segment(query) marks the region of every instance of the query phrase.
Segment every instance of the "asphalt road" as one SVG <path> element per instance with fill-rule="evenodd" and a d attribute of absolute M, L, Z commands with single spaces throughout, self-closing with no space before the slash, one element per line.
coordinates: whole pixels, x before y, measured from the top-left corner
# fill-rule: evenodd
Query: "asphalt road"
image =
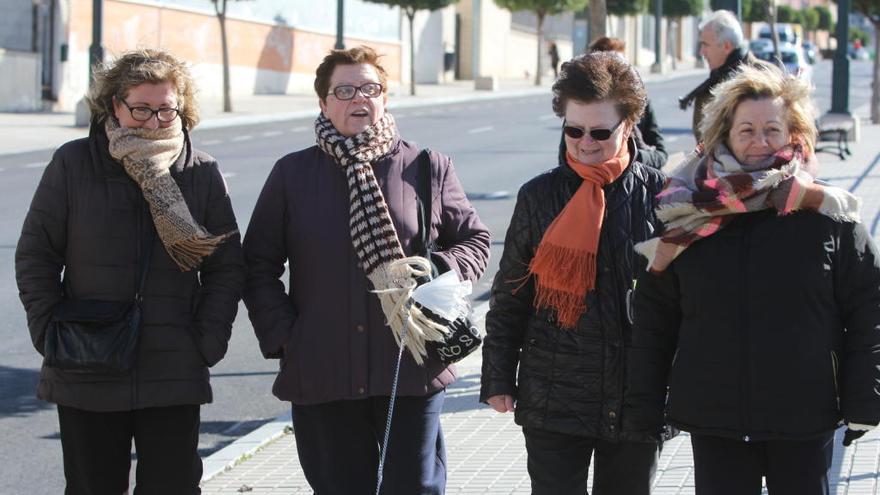
<path fill-rule="evenodd" d="M 529 178 L 554 166 L 561 123 L 551 112 L 550 96 L 515 98 L 400 110 L 395 115 L 403 138 L 452 156 L 460 179 L 484 222 L 493 232 L 492 261 L 486 275 L 475 288 L 475 300 L 485 300 L 501 253 L 504 235 L 519 186 Z M 0 495 L 63 493 L 64 484 L 55 408 L 33 397 L 41 359 L 31 346 L 14 280 L 13 255 L 23 219 L 36 185 L 52 149 L 24 154 L 0 156 L 0 311 L 7 316 L 0 321 L 0 391 Z M 200 452 L 205 457 L 285 411 L 288 406 L 270 395 L 277 362 L 263 360 L 242 305 L 234 327 L 229 353 L 212 371 L 214 403 L 203 407 Z M 274 162 L 285 154 L 314 144 L 311 119 L 193 132 L 194 144 L 217 157 L 224 171 L 241 228 L 245 228 L 260 189 Z M 679 111 L 676 99 L 701 82 L 701 76 L 649 83 L 649 94 L 671 151 L 689 151 L 694 144 L 690 129 L 690 112 Z M 851 110 L 867 103 L 870 92 L 870 65 L 866 62 L 852 63 L 850 103 Z M 830 63 L 824 61 L 815 67 L 816 102 L 822 112 L 830 106 Z"/>

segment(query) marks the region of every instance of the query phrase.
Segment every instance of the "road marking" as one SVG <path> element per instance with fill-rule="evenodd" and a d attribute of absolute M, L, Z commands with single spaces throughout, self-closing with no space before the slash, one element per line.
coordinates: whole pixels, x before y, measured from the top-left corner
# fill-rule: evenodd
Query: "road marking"
<path fill-rule="evenodd" d="M 282 131 L 276 131 L 278 130 L 274 131 L 269 131 L 262 133 L 262 137 L 271 137 L 278 136 L 282 134 Z"/>
<path fill-rule="evenodd" d="M 214 139 L 210 140 L 207 140 L 200 143 L 201 146 L 211 146 L 222 143 L 222 140 L 218 139 Z"/>
<path fill-rule="evenodd" d="M 490 131 L 494 129 L 494 126 L 484 126 L 486 127 L 481 127 L 473 129 L 467 131 L 468 133 L 473 134 L 481 133 Z"/>
<path fill-rule="evenodd" d="M 34 169 L 39 168 L 43 168 L 47 165 L 46 164 L 45 162 L 32 162 L 34 163 L 29 163 L 24 165 L 23 167 L 25 168 Z"/>
<path fill-rule="evenodd" d="M 674 142 L 680 139 L 682 137 L 679 135 L 672 135 L 674 136 L 669 136 L 665 138 L 665 141 L 668 142 Z"/>
<path fill-rule="evenodd" d="M 310 128 L 306 126 L 297 126 L 299 127 L 294 127 L 290 129 L 290 131 L 296 133 L 305 131 Z"/>
<path fill-rule="evenodd" d="M 253 138 L 253 136 L 251 135 L 244 135 L 240 136 L 232 137 L 231 141 L 234 142 L 239 142 L 249 140 Z"/>
<path fill-rule="evenodd" d="M 220 175 L 222 175 L 222 177 L 227 178 L 235 177 L 237 174 L 233 172 L 224 172 Z"/>
<path fill-rule="evenodd" d="M 234 424 L 222 432 L 221 434 L 226 435 L 228 435 L 233 432 L 239 429 L 245 422 L 246 421 L 241 421 Z"/>
<path fill-rule="evenodd" d="M 547 114 L 549 115 L 540 116 L 538 120 L 542 121 L 555 119 L 559 117 L 554 114 Z"/>

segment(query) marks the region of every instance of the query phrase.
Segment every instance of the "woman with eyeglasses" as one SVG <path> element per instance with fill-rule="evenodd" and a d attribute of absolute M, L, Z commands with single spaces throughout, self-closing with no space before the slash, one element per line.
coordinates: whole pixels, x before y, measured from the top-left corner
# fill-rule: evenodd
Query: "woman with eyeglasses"
<path fill-rule="evenodd" d="M 248 270 L 244 301 L 265 359 L 280 359 L 280 369 L 272 391 L 280 400 L 291 402 L 298 457 L 306 479 L 316 493 L 326 495 L 375 494 L 391 395 L 397 392 L 381 483 L 381 494 L 445 494 L 446 452 L 440 421 L 447 386 L 456 379 L 455 367 L 423 353 L 425 338 L 422 327 L 400 317 L 409 313 L 411 291 L 423 278 L 452 270 L 460 280 L 476 281 L 485 270 L 489 253 L 489 233 L 468 201 L 449 158 L 437 152 L 423 152 L 399 134 L 392 114 L 387 111 L 387 74 L 375 50 L 364 45 L 346 50 L 332 50 L 317 68 L 314 86 L 321 111 L 315 122 L 316 145 L 283 156 L 274 166 L 259 196 L 243 243 Z M 434 246 L 429 257 L 421 244 L 423 232 Z M 431 208 L 421 215 L 419 206 L 427 204 L 429 194 Z M 402 353 L 399 376 L 394 371 Z"/>
<path fill-rule="evenodd" d="M 67 495 L 128 493 L 132 439 L 137 457 L 135 494 L 198 494 L 203 467 L 198 452 L 200 405 L 212 401 L 208 369 L 224 357 L 245 276 L 239 233 L 226 185 L 214 158 L 193 148 L 188 132 L 199 122 L 194 84 L 185 63 L 164 50 L 146 49 L 125 53 L 96 71 L 88 102 L 91 113 L 90 136 L 61 145 L 46 168 L 25 219 L 15 256 L 16 277 L 34 347 L 44 357 L 37 392 L 39 398 L 57 405 Z"/>
<path fill-rule="evenodd" d="M 770 494 L 827 495 L 835 430 L 845 423 L 844 447 L 880 423 L 880 254 L 871 235 L 859 220 L 859 199 L 847 191 L 815 180 L 804 169 L 816 142 L 815 109 L 809 84 L 774 67 L 745 67 L 713 89 L 713 98 L 706 104 L 700 130 L 704 145 L 677 168 L 659 197 L 657 216 L 666 226 L 665 234 L 636 247 L 648 259 L 650 272 L 640 275 L 634 302 L 635 324 L 631 340 L 629 388 L 624 417 L 632 429 L 656 433 L 664 422 L 689 432 L 693 450 L 695 490 L 700 495 L 760 495 L 764 479 Z"/>
<path fill-rule="evenodd" d="M 659 447 L 652 437 L 623 429 L 620 414 L 625 395 L 626 346 L 631 332 L 630 300 L 639 263 L 632 246 L 651 237 L 655 231 L 654 198 L 664 182 L 660 172 L 638 162 L 632 132 L 646 105 L 646 91 L 639 76 L 626 60 L 613 52 L 594 52 L 565 62 L 553 87 L 553 111 L 562 118 L 566 153 L 557 167 L 528 181 L 519 192 L 493 288 L 483 350 L 481 400 L 500 413 L 514 412 L 516 423 L 522 426 L 528 457 L 528 469 L 534 494 L 586 494 L 590 461 L 594 459 L 593 495 L 648 495 Z"/>

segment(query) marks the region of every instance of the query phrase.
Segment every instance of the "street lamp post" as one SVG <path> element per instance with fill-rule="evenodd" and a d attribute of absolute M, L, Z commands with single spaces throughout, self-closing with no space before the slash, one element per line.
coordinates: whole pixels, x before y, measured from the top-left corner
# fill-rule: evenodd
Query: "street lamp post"
<path fill-rule="evenodd" d="M 337 21 L 336 38 L 335 49 L 344 50 L 345 48 L 343 37 L 344 21 L 344 0 L 337 0 Z"/>
<path fill-rule="evenodd" d="M 850 114 L 849 109 L 849 62 L 847 52 L 849 26 L 850 0 L 838 0 L 838 14 L 836 34 L 837 46 L 833 60 L 832 87 L 832 98 L 831 113 Z"/>
<path fill-rule="evenodd" d="M 103 0 L 93 0 L 92 39 L 92 43 L 89 50 L 89 84 L 92 85 L 93 74 L 94 68 L 103 61 L 104 55 L 104 50 L 102 44 L 103 8 Z"/>

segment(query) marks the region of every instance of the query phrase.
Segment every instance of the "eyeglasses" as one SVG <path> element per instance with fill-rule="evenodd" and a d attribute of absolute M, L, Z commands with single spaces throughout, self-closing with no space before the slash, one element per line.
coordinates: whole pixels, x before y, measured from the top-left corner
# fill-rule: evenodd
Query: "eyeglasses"
<path fill-rule="evenodd" d="M 346 85 L 341 85 L 336 87 L 332 90 L 332 94 L 339 100 L 345 101 L 353 99 L 358 91 L 366 98 L 375 98 L 382 94 L 384 88 L 381 84 L 372 82 L 370 83 L 366 83 L 360 86 Z"/>
<path fill-rule="evenodd" d="M 145 122 L 150 120 L 155 114 L 159 122 L 167 123 L 173 121 L 179 114 L 179 108 L 161 108 L 157 110 L 154 110 L 148 107 L 133 107 L 123 100 L 120 101 L 128 108 L 133 119 L 140 122 Z"/>
<path fill-rule="evenodd" d="M 609 129 L 590 129 L 588 132 L 591 138 L 597 141 L 604 141 L 609 139 L 624 121 L 620 120 L 616 125 Z M 566 136 L 577 140 L 582 138 L 587 132 L 582 128 L 564 125 L 563 130 Z"/>

